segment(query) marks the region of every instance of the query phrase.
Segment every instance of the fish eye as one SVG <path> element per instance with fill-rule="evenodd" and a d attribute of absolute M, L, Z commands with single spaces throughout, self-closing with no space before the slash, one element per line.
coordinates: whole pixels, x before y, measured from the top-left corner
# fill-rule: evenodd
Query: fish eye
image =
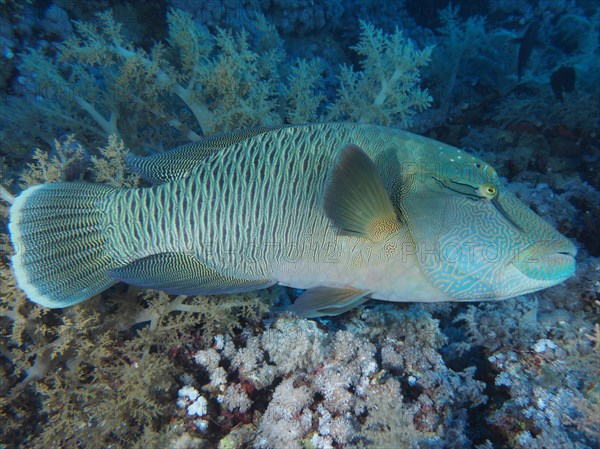
<path fill-rule="evenodd" d="M 492 184 L 484 184 L 481 188 L 481 190 L 484 196 L 488 198 L 492 199 L 496 197 L 498 192 L 497 188 Z"/>

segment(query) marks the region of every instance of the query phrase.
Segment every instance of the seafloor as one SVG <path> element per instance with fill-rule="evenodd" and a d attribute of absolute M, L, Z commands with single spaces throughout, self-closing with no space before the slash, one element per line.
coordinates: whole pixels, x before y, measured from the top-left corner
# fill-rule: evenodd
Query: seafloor
<path fill-rule="evenodd" d="M 396 1 L 231 0 L 135 2 L 108 1 L 1 1 L 0 6 L 0 183 L 2 187 L 0 277 L 0 448 L 434 448 L 594 448 L 599 446 L 600 418 L 600 129 L 600 8 L 596 0 Z M 124 164 L 126 153 L 154 154 L 191 140 L 240 128 L 333 120 L 373 123 L 404 128 L 473 152 L 496 168 L 511 191 L 578 246 L 577 271 L 571 279 L 550 289 L 500 302 L 419 304 L 370 302 L 340 316 L 327 319 L 301 319 L 285 310 L 300 292 L 280 287 L 254 293 L 216 297 L 177 297 L 120 284 L 86 303 L 64 309 L 45 310 L 29 302 L 17 287 L 11 270 L 7 222 L 11 195 L 40 182 L 87 180 L 119 186 L 141 185 Z"/>

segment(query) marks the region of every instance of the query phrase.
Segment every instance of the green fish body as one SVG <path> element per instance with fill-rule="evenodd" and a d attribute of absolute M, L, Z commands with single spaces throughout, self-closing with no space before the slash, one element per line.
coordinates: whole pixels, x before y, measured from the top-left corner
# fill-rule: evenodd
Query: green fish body
<path fill-rule="evenodd" d="M 164 154 L 129 160 L 132 169 L 153 183 L 153 187 L 120 189 L 89 183 L 58 183 L 35 186 L 24 191 L 11 207 L 9 228 L 15 251 L 13 266 L 18 283 L 31 300 L 48 307 L 63 307 L 83 301 L 119 281 L 178 294 L 212 294 L 249 291 L 277 284 L 308 290 L 294 303 L 294 311 L 305 316 L 337 315 L 371 298 L 392 301 L 500 300 L 551 286 L 569 278 L 574 272 L 575 246 L 503 188 L 493 167 L 457 148 L 397 129 L 355 124 L 317 124 L 260 129 L 235 133 L 180 147 Z"/>

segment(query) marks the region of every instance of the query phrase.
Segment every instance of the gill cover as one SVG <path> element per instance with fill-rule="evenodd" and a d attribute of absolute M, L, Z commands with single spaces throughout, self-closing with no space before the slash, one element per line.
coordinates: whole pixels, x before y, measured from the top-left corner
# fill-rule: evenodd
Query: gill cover
<path fill-rule="evenodd" d="M 490 268 L 483 262 L 487 255 L 486 251 L 495 251 L 495 247 L 483 248 L 485 244 L 494 240 L 494 234 L 486 223 L 490 213 L 495 211 L 490 204 L 475 200 L 462 193 L 448 189 L 433 179 L 417 183 L 404 199 L 402 207 L 408 225 L 415 243 L 416 255 L 421 269 L 433 285 L 449 296 L 457 300 L 478 299 L 487 299 L 494 296 L 494 289 L 490 279 L 492 274 Z"/>

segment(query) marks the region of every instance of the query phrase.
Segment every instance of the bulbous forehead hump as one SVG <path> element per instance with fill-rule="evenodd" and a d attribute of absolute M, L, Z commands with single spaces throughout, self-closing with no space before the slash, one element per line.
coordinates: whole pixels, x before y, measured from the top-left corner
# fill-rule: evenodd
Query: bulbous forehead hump
<path fill-rule="evenodd" d="M 437 152 L 442 171 L 443 176 L 453 179 L 462 179 L 473 182 L 496 183 L 498 179 L 498 175 L 495 169 L 490 165 L 463 150 L 445 145 L 441 145 Z"/>
<path fill-rule="evenodd" d="M 496 170 L 489 164 L 463 150 L 437 141 L 419 136 L 414 136 L 408 145 L 409 156 L 407 158 L 408 162 L 405 173 L 410 174 L 421 174 L 430 175 L 438 179 L 447 179 L 464 182 L 470 184 L 485 184 L 489 183 L 497 185 L 499 176 Z"/>

